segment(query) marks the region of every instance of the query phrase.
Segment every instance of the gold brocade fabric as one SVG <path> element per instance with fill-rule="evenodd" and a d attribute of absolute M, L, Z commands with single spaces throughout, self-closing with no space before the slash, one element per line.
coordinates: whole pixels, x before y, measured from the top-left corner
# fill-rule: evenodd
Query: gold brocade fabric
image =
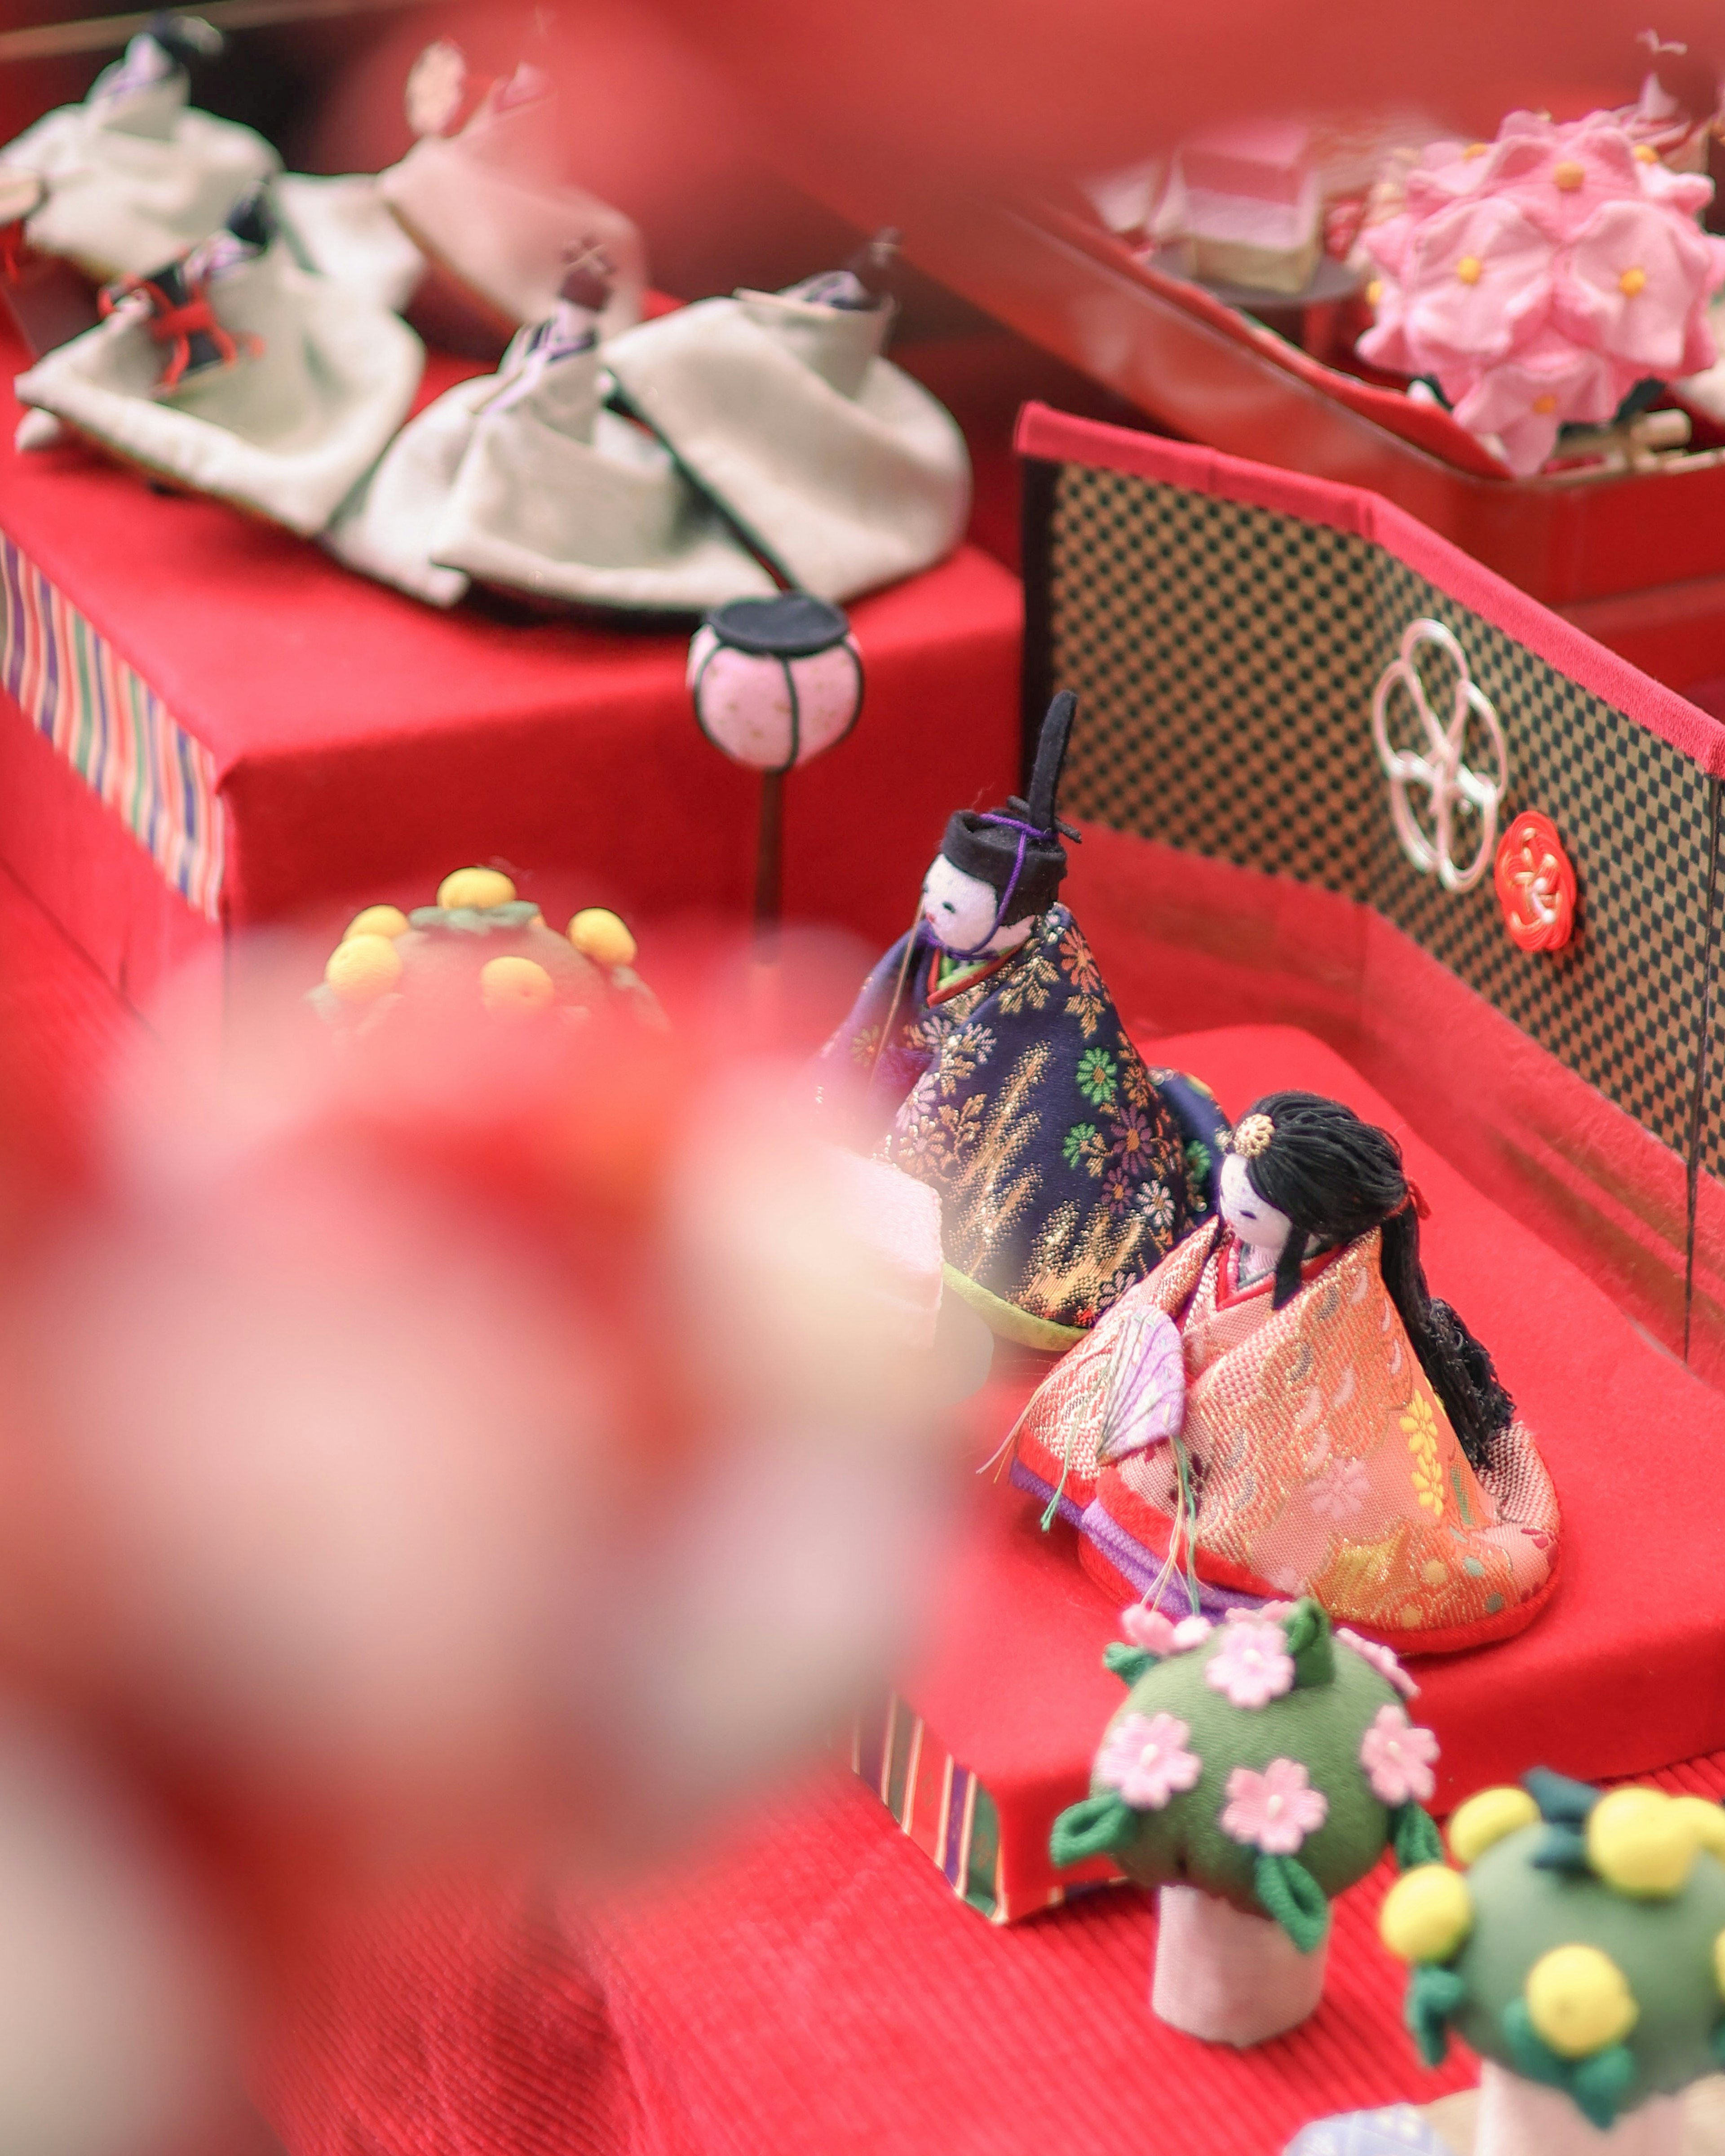
<path fill-rule="evenodd" d="M 1117 1302 L 1086 1349 L 1101 1354 L 1106 1332 L 1124 1341 L 1133 1308 L 1160 1307 L 1181 1327 L 1187 1388 L 1183 1440 L 1193 1467 L 1198 1568 L 1224 1584 L 1260 1583 L 1281 1594 L 1312 1594 L 1335 1617 L 1385 1633 L 1495 1636 L 1549 1583 L 1560 1527 L 1554 1489 L 1528 1434 L 1517 1422 L 1499 1436 L 1488 1471 L 1475 1475 L 1382 1282 L 1375 1229 L 1328 1260 L 1280 1312 L 1271 1309 L 1270 1282 L 1230 1296 L 1223 1250 L 1200 1231 Z M 1095 1502 L 1117 1527 L 1155 1553 L 1166 1550 L 1178 1491 L 1171 1447 L 1160 1442 L 1101 1471 Z M 1039 1396 L 1026 1422 L 1042 1449 L 1060 1453 L 1064 1433 L 1037 1421 L 1059 1407 Z"/>
<path fill-rule="evenodd" d="M 1027 940 L 1009 955 L 955 967 L 922 927 L 889 951 L 871 973 L 852 1013 L 824 1053 L 825 1083 L 837 1095 L 848 1073 L 865 1081 L 858 1142 L 940 1193 L 944 1256 L 955 1271 L 996 1301 L 1049 1326 L 1083 1330 L 1155 1266 L 1194 1220 L 1206 1215 L 1222 1121 L 1212 1098 L 1178 1074 L 1150 1070 L 1127 1035 L 1083 932 L 1060 904 L 1036 918 Z M 1173 1088 L 1183 1086 L 1205 1135 L 1189 1137 L 1173 1104 Z"/>

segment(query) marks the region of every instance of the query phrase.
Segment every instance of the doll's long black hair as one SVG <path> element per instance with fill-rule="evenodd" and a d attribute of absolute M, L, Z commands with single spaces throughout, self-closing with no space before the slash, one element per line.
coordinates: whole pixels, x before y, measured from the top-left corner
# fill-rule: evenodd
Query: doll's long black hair
<path fill-rule="evenodd" d="M 1464 1451 L 1476 1471 L 1487 1466 L 1494 1439 L 1514 1419 L 1514 1404 L 1497 1379 L 1490 1355 L 1450 1305 L 1430 1296 L 1420 1259 L 1418 1209 L 1395 1139 L 1340 1102 L 1304 1091 L 1285 1091 L 1258 1099 L 1235 1129 L 1255 1117 L 1268 1119 L 1268 1141 L 1241 1155 L 1248 1178 L 1263 1200 L 1288 1218 L 1293 1228 L 1276 1264 L 1272 1302 L 1279 1309 L 1300 1289 L 1301 1262 L 1312 1250 L 1349 1242 L 1375 1227 L 1381 1231 L 1381 1275 L 1428 1378 L 1442 1403 Z"/>

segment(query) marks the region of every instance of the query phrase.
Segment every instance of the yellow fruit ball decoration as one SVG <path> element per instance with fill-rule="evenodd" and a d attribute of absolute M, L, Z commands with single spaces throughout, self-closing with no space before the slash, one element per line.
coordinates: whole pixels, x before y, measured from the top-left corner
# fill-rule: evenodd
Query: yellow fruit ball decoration
<path fill-rule="evenodd" d="M 502 956 L 489 961 L 481 969 L 479 977 L 481 998 L 486 1010 L 508 1016 L 529 1016 L 551 1007 L 556 993 L 552 976 L 535 961 L 518 956 Z"/>
<path fill-rule="evenodd" d="M 1458 1862 L 1471 1866 L 1489 1848 L 1514 1832 L 1538 1822 L 1540 1816 L 1537 1802 L 1528 1792 L 1517 1786 L 1500 1786 L 1482 1789 L 1460 1806 L 1449 1822 L 1448 1838 L 1451 1852 Z"/>
<path fill-rule="evenodd" d="M 577 913 L 570 921 L 567 932 L 570 942 L 578 951 L 599 966 L 608 968 L 633 965 L 638 950 L 635 940 L 623 921 L 614 912 L 603 907 L 589 907 Z"/>
<path fill-rule="evenodd" d="M 1686 1820 L 1694 1834 L 1699 1847 L 1722 1861 L 1725 1861 L 1725 1807 L 1692 1794 L 1672 1797 L 1671 1807 Z"/>
<path fill-rule="evenodd" d="M 375 905 L 363 909 L 349 924 L 341 939 L 344 942 L 362 935 L 377 936 L 392 940 L 408 932 L 410 925 L 407 916 L 400 909 L 390 905 Z"/>
<path fill-rule="evenodd" d="M 512 880 L 497 870 L 475 866 L 459 870 L 446 876 L 438 889 L 437 905 L 444 909 L 486 909 L 512 902 L 517 895 Z"/>
<path fill-rule="evenodd" d="M 325 970 L 325 981 L 341 1001 L 355 1004 L 372 1003 L 393 990 L 402 976 L 403 963 L 391 938 L 377 933 L 363 933 L 346 938 L 331 955 Z"/>
<path fill-rule="evenodd" d="M 1391 1888 L 1384 1902 L 1379 1922 L 1380 1935 L 1389 1951 L 1409 1963 L 1440 1962 L 1448 1958 L 1468 1936 L 1474 1922 L 1473 1900 L 1466 1881 L 1457 1871 L 1441 1865 L 1425 1865 L 1407 1871 Z"/>
<path fill-rule="evenodd" d="M 1646 1788 L 1625 1788 L 1603 1796 L 1588 1816 L 1586 1832 L 1587 1858 L 1596 1874 L 1622 1893 L 1640 1898 L 1667 1898 L 1679 1892 L 1688 1880 L 1698 1848 L 1698 1835 L 1688 1816 L 1662 1792 Z"/>
<path fill-rule="evenodd" d="M 1523 1994 L 1534 2030 L 1551 2049 L 1564 2058 L 1582 2058 L 1620 2041 L 1635 2027 L 1640 2012 L 1621 1970 L 1609 1957 L 1596 1946 L 1579 1943 L 1554 1948 L 1540 1958 L 1527 1974 Z"/>

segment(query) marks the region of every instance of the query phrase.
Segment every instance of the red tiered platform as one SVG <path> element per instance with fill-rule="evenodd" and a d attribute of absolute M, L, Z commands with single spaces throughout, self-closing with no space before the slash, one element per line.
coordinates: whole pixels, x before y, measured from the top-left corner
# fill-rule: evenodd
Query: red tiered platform
<path fill-rule="evenodd" d="M 316 547 L 209 500 L 165 495 L 75 444 L 22 457 L 9 445 L 18 408 L 8 403 L 0 457 L 0 539 L 13 542 L 0 592 L 0 857 L 111 980 L 141 1001 L 173 963 L 234 927 L 305 917 L 323 926 L 366 901 L 425 902 L 446 870 L 467 860 L 506 861 L 550 914 L 603 902 L 633 917 L 742 911 L 752 889 L 757 783 L 699 736 L 683 685 L 686 635 L 510 618 L 470 603 L 445 616 L 340 568 Z M 865 715 L 851 738 L 789 783 L 786 853 L 787 910 L 889 942 L 954 803 L 1004 793 L 1016 780 L 1019 587 L 999 563 L 967 547 L 932 572 L 859 602 L 851 612 L 868 671 Z M 156 821 L 135 806 L 132 776 L 102 762 L 134 677 L 154 694 Z M 472 367 L 434 359 L 425 397 Z M 195 828 L 178 855 L 161 822 L 183 814 Z M 78 773 L 108 770 L 105 803 Z M 155 829 L 158 860 L 134 833 Z"/>

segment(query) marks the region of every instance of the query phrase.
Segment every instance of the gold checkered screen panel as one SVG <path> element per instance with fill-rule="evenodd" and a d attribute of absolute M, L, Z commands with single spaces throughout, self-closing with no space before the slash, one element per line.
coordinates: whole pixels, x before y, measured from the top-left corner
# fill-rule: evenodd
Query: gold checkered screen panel
<path fill-rule="evenodd" d="M 1701 1116 L 1698 1152 L 1699 1166 L 1714 1177 L 1725 1178 L 1725 1028 L 1720 1022 L 1725 1013 L 1725 892 L 1716 891 L 1715 912 L 1708 1003 L 1709 1033 Z"/>
<path fill-rule="evenodd" d="M 1190 850 L 1323 886 L 1376 907 L 1549 1050 L 1676 1150 L 1687 1152 L 1700 1052 L 1712 808 L 1709 782 L 1697 765 L 1373 543 L 1286 515 L 1110 470 L 1065 464 L 1055 473 L 1045 547 L 1050 678 L 1081 699 L 1061 794 L 1063 810 Z M 1373 690 L 1411 622 L 1440 620 L 1460 641 L 1473 680 L 1497 709 L 1507 749 L 1510 783 L 1502 818 L 1534 806 L 1553 818 L 1575 864 L 1583 897 L 1575 942 L 1556 958 L 1520 952 L 1504 933 L 1489 874 L 1469 892 L 1454 894 L 1414 869 L 1397 840 L 1370 725 Z M 1430 701 L 1446 716 L 1449 690 L 1433 677 Z M 1463 826 L 1453 850 L 1470 859 L 1474 833 Z"/>

